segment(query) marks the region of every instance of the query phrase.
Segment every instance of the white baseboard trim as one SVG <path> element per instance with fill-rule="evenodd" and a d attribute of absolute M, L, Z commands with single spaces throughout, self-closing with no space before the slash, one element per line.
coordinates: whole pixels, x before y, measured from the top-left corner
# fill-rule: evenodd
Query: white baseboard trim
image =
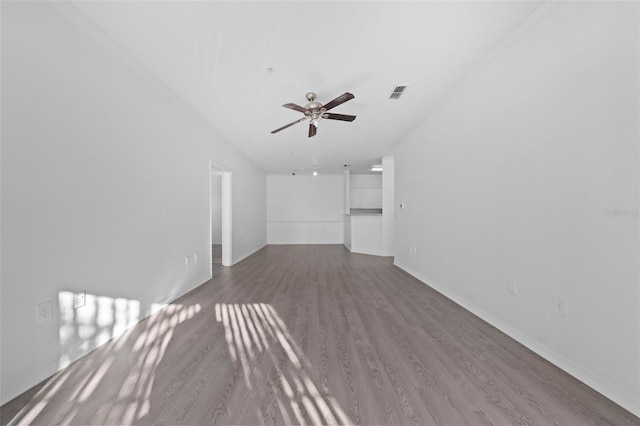
<path fill-rule="evenodd" d="M 49 377 L 53 375 L 63 368 L 59 368 L 59 361 L 57 360 L 49 363 L 41 368 L 37 371 L 17 383 L 13 383 L 7 384 L 3 382 L 0 395 L 0 405 L 3 405 L 30 389 Z"/>
<path fill-rule="evenodd" d="M 264 245 L 258 247 L 253 250 L 246 253 L 240 256 L 240 257 L 233 261 L 232 265 L 234 265 L 240 262 L 245 259 L 254 254 L 263 248 L 268 244 L 264 244 Z"/>
<path fill-rule="evenodd" d="M 185 287 L 164 297 L 159 301 L 150 304 L 140 311 L 140 315 L 138 320 L 127 327 L 107 338 L 101 343 L 96 343 L 91 340 L 80 343 L 73 347 L 69 352 L 76 355 L 63 361 L 62 357 L 52 361 L 24 379 L 14 383 L 6 383 L 3 381 L 0 385 L 0 405 L 3 405 L 67 367 L 100 346 L 124 334 L 131 328 L 149 316 L 211 279 L 211 274 L 207 275 L 195 280 Z"/>
<path fill-rule="evenodd" d="M 540 356 L 601 394 L 640 418 L 640 402 L 627 392 L 618 389 L 597 375 L 585 369 L 563 355 L 525 334 L 494 316 L 443 287 L 394 259 L 394 265 L 408 273 L 426 285 L 496 328 Z"/>
<path fill-rule="evenodd" d="M 195 280 L 190 284 L 184 288 L 170 294 L 166 296 L 159 301 L 151 304 L 141 311 L 141 317 L 140 321 L 145 318 L 155 313 L 169 304 L 203 284 L 210 280 L 212 276 L 209 272 L 207 274 Z"/>

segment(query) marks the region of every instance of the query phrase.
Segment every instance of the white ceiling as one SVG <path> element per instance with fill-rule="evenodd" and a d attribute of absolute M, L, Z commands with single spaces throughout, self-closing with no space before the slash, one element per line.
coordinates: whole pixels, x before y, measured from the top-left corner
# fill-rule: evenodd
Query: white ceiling
<path fill-rule="evenodd" d="M 289 173 L 295 168 L 316 168 L 322 173 L 342 172 L 344 163 L 350 163 L 354 172 L 363 172 L 385 155 L 427 116 L 471 69 L 540 6 L 542 2 L 508 1 L 437 2 L 433 1 L 265 1 L 255 2 L 203 1 L 71 1 L 74 7 L 172 91 L 185 101 L 223 135 L 269 173 Z M 272 135 L 270 131 L 302 117 L 301 113 L 280 107 L 289 101 L 304 106 L 309 90 L 317 93 L 318 101 L 325 103 L 349 90 L 356 97 L 331 111 L 358 116 L 353 123 L 329 120 L 322 121 L 315 137 L 307 138 L 308 125 L 306 121 Z M 392 89 L 400 84 L 410 86 L 400 100 L 389 100 Z"/>

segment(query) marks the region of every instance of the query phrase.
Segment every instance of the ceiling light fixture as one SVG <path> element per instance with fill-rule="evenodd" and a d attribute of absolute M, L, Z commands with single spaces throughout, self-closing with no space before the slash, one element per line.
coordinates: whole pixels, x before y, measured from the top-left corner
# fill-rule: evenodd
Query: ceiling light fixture
<path fill-rule="evenodd" d="M 318 174 L 318 172 L 317 171 L 313 171 L 313 176 L 317 176 Z"/>
<path fill-rule="evenodd" d="M 373 165 L 370 170 L 373 172 L 382 172 L 383 170 L 383 169 L 382 165 Z"/>

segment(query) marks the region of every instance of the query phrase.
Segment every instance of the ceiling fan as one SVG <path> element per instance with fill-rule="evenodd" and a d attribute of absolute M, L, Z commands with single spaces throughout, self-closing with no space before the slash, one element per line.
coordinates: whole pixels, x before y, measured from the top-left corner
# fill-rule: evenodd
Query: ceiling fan
<path fill-rule="evenodd" d="M 306 120 L 310 120 L 308 137 L 312 137 L 316 135 L 318 125 L 321 119 L 328 119 L 352 122 L 357 116 L 331 113 L 327 112 L 337 106 L 354 98 L 353 94 L 346 92 L 333 100 L 323 105 L 315 100 L 317 95 L 311 91 L 305 95 L 309 102 L 303 107 L 296 104 L 290 103 L 281 106 L 304 113 L 304 117 L 270 132 L 273 134 L 285 129 L 293 125 Z"/>

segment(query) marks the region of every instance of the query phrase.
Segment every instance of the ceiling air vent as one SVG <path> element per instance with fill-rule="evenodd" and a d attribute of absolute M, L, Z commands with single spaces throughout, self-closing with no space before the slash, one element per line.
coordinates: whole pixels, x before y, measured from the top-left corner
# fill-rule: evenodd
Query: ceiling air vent
<path fill-rule="evenodd" d="M 408 87 L 405 85 L 401 85 L 403 86 L 396 86 L 390 96 L 390 99 L 399 99 L 402 95 L 406 89 Z"/>

